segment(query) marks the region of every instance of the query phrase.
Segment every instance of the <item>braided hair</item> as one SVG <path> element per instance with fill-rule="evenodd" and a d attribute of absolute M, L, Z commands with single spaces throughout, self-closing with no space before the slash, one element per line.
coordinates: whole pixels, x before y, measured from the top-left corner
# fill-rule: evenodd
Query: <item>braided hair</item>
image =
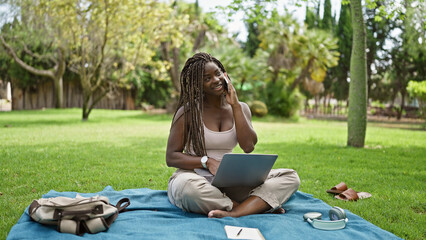
<path fill-rule="evenodd" d="M 201 52 L 196 54 L 187 60 L 181 72 L 180 77 L 181 91 L 177 108 L 173 118 L 174 119 L 178 110 L 183 106 L 184 110 L 184 138 L 185 148 L 187 151 L 191 149 L 196 156 L 203 156 L 207 155 L 206 151 L 204 135 L 204 130 L 202 118 L 203 104 L 203 78 L 205 66 L 206 63 L 213 62 L 220 68 L 222 72 L 226 72 L 224 67 L 221 62 L 209 54 Z"/>

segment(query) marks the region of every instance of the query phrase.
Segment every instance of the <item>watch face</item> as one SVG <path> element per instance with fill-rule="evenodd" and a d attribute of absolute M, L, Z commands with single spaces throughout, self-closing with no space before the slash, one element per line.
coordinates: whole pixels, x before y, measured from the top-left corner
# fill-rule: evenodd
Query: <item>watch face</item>
<path fill-rule="evenodd" d="M 203 167 L 207 169 L 207 165 L 206 165 L 208 158 L 207 156 L 203 156 L 201 159 L 201 163 Z"/>

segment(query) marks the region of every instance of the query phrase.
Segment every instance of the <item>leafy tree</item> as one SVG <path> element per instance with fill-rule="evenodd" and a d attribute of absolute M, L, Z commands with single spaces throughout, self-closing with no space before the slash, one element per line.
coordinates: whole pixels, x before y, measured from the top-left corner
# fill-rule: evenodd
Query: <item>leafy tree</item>
<path fill-rule="evenodd" d="M 303 92 L 310 98 L 315 97 L 316 101 L 320 97 L 311 94 L 314 92 L 320 93 L 324 100 L 324 105 L 327 105 L 327 99 L 335 98 L 338 100 L 347 100 L 348 94 L 349 84 L 347 81 L 349 70 L 350 55 L 352 40 L 352 28 L 350 14 L 350 8 L 349 4 L 341 4 L 339 23 L 337 25 L 336 22 L 335 16 L 332 16 L 331 10 L 332 10 L 331 2 L 328 0 L 324 0 L 324 12 L 322 20 L 319 17 L 319 9 L 321 4 L 320 0 L 316 6 L 317 15 L 313 12 L 316 11 L 309 8 L 307 3 L 305 22 L 309 29 L 319 28 L 329 32 L 331 34 L 339 39 L 338 44 L 338 52 L 342 53 L 337 67 L 327 69 L 327 73 L 321 87 L 324 90 L 318 91 L 311 91 L 311 93 Z"/>
<path fill-rule="evenodd" d="M 176 42 L 176 39 L 172 35 L 163 39 L 160 47 L 162 59 L 169 63 L 168 69 L 169 75 L 173 86 L 176 93 L 180 92 L 179 72 L 181 60 L 181 45 L 185 43 Z M 177 0 L 173 2 L 172 7 L 173 11 L 171 13 L 172 16 L 177 16 L 183 14 L 187 17 L 193 16 L 184 24 L 176 26 L 178 31 L 182 33 L 186 36 L 191 34 L 187 31 L 190 29 L 198 29 L 200 25 L 194 16 L 200 13 L 199 12 L 198 0 L 195 4 L 195 9 L 192 8 L 192 5 L 184 3 L 177 2 Z M 198 42 L 201 42 L 205 35 L 205 30 L 201 29 L 198 35 Z M 193 23 L 191 27 L 188 26 Z"/>
<path fill-rule="evenodd" d="M 392 86 L 394 93 L 394 100 L 398 93 L 401 98 L 401 104 L 397 110 L 397 119 L 400 119 L 405 106 L 405 100 L 407 96 L 407 87 L 409 80 L 422 81 L 426 73 L 426 68 L 424 65 L 426 53 L 425 41 L 426 31 L 423 26 L 425 15 L 423 10 L 418 6 L 422 3 L 415 1 L 405 1 L 404 6 L 405 12 L 403 20 L 398 20 L 401 31 L 400 40 L 395 42 L 395 47 L 391 50 L 392 62 L 391 74 L 392 82 Z"/>
<path fill-rule="evenodd" d="M 65 62 L 65 54 L 63 48 L 58 48 L 57 53 L 57 59 L 54 59 L 55 66 L 51 69 L 47 70 L 42 69 L 38 69 L 28 64 L 24 61 L 20 59 L 11 46 L 8 45 L 3 37 L 0 34 L 0 39 L 4 48 L 5 48 L 7 52 L 14 60 L 18 65 L 27 71 L 35 75 L 52 79 L 54 83 L 56 100 L 56 108 L 63 108 L 63 76 L 66 67 Z"/>
<path fill-rule="evenodd" d="M 182 18 L 180 24 L 172 23 L 179 38 L 172 35 L 163 39 L 161 43 L 161 52 L 160 54 L 163 60 L 168 62 L 169 66 L 169 75 L 172 82 L 176 94 L 180 93 L 180 88 L 179 73 L 182 62 L 186 60 L 188 56 L 199 50 L 204 45 L 206 41 L 214 41 L 217 39 L 217 35 L 224 31 L 212 14 L 202 12 L 199 7 L 197 1 L 193 4 L 175 0 L 172 5 L 171 18 Z"/>
<path fill-rule="evenodd" d="M 332 35 L 334 36 L 333 29 L 334 25 L 333 23 L 334 19 L 331 13 L 332 8 L 330 0 L 325 0 L 324 3 L 324 10 L 323 17 L 321 20 L 321 29 L 328 32 Z M 330 94 L 332 89 L 331 87 L 335 77 L 334 70 L 335 72 L 335 68 L 329 68 L 322 84 L 323 84 L 323 89 L 324 89 L 321 94 L 323 96 L 324 100 L 324 105 L 328 104 L 327 103 L 327 98 L 330 99 Z"/>
<path fill-rule="evenodd" d="M 324 79 L 326 74 L 327 68 L 337 65 L 338 56 L 338 52 L 334 51 L 337 46 L 337 40 L 332 37 L 330 33 L 315 29 L 307 30 L 306 27 L 300 27 L 295 20 L 288 16 L 282 16 L 274 15 L 270 19 L 264 21 L 261 30 L 260 39 L 262 40 L 261 47 L 269 54 L 268 59 L 268 64 L 272 75 L 270 87 L 274 88 L 273 84 L 276 84 L 275 88 L 279 89 L 285 87 L 288 92 L 283 94 L 273 94 L 270 96 L 287 97 L 293 96 L 292 93 L 302 82 L 305 87 L 313 84 L 308 84 L 313 81 L 321 83 Z M 279 83 L 285 80 L 286 84 Z M 312 90 L 317 88 L 308 88 Z"/>
<path fill-rule="evenodd" d="M 316 18 L 317 16 L 309 6 L 307 4 L 306 8 L 306 12 L 305 23 L 306 24 L 308 29 L 316 28 L 317 26 L 318 20 Z"/>
<path fill-rule="evenodd" d="M 0 49 L 0 79 L 5 83 L 10 82 L 12 87 L 18 86 L 16 87 L 23 88 L 32 87 L 38 84 L 39 82 L 49 80 L 43 77 L 35 75 L 22 69 L 10 56 L 2 45 Z M 29 65 L 37 69 L 48 69 L 53 67 L 49 58 L 41 57 L 39 54 L 35 55 L 34 52 L 46 52 L 45 46 L 35 40 L 29 45 L 24 46 L 18 41 L 8 42 L 13 49 L 25 48 L 21 51 L 16 51 L 19 58 Z M 13 38 L 17 40 L 22 33 L 18 33 L 19 22 L 16 21 L 4 24 L 1 30 L 3 36 L 12 36 L 11 30 L 13 30 Z"/>
<path fill-rule="evenodd" d="M 337 100 L 348 100 L 349 84 L 347 80 L 349 75 L 351 54 L 352 40 L 351 8 L 349 4 L 341 4 L 340 15 L 338 23 L 336 29 L 336 35 L 339 40 L 338 45 L 338 52 L 340 52 L 340 57 L 339 62 L 337 67 L 333 68 L 333 73 L 335 77 L 332 85 L 332 89 L 334 96 Z"/>
<path fill-rule="evenodd" d="M 323 17 L 321 21 L 321 29 L 331 31 L 333 26 L 333 17 L 331 13 L 332 8 L 330 0 L 324 0 L 324 8 Z"/>
<path fill-rule="evenodd" d="M 368 95 L 370 99 L 385 101 L 389 100 L 392 93 L 389 84 L 386 84 L 385 72 L 390 68 L 389 53 L 385 48 L 385 41 L 389 39 L 390 33 L 395 27 L 394 20 L 389 18 L 383 19 L 381 21 L 377 21 L 377 17 L 380 16 L 380 10 L 385 3 L 384 1 L 376 1 L 376 5 L 372 8 L 366 8 L 366 21 L 367 43 L 367 65 L 368 87 Z M 383 95 L 383 91 L 387 91 L 388 93 Z"/>
<path fill-rule="evenodd" d="M 305 78 L 309 78 L 318 82 L 323 82 L 327 68 L 337 65 L 337 62 L 339 53 L 333 50 L 337 47 L 337 39 L 335 39 L 328 33 L 315 29 L 307 31 L 305 27 L 301 27 L 290 16 L 276 16 L 276 19 L 271 19 L 263 23 L 260 38 L 262 40 L 261 47 L 270 53 L 269 64 L 273 74 L 272 81 L 276 82 L 279 77 L 280 71 L 284 69 L 288 71 L 298 72 L 297 77 L 291 81 L 290 89 L 295 89 Z"/>
<path fill-rule="evenodd" d="M 55 1 L 39 0 L 35 1 L 21 1 L 25 4 L 20 8 L 27 14 L 24 16 L 39 16 L 46 20 L 43 24 L 51 35 L 51 39 L 56 40 L 68 55 L 68 68 L 79 77 L 83 92 L 83 120 L 87 120 L 92 109 L 104 96 L 114 94 L 114 90 L 128 85 L 129 74 L 133 72 L 137 66 L 152 65 L 156 47 L 167 38 L 174 37 L 176 46 L 182 44 L 182 35 L 174 26 L 187 22 L 186 15 L 173 17 L 171 9 L 162 3 L 140 0 L 130 0 L 120 1 L 116 0 L 88 1 L 79 2 L 74 0 Z"/>
<path fill-rule="evenodd" d="M 8 54 L 14 61 L 18 65 L 23 69 L 36 76 L 47 78 L 53 80 L 56 105 L 57 108 L 63 108 L 63 78 L 66 68 L 66 50 L 63 44 L 58 37 L 61 33 L 60 29 L 55 25 L 50 24 L 52 20 L 42 11 L 38 11 L 32 8 L 32 1 L 16 1 L 12 0 L 7 3 L 13 12 L 15 8 L 18 15 L 14 19 L 20 19 L 20 21 L 15 20 L 14 24 L 7 24 L 8 28 L 3 27 L 0 37 L 1 44 Z M 45 46 L 37 49 L 42 52 L 32 52 L 30 44 L 43 45 Z M 31 63 L 24 60 L 25 56 L 30 56 L 28 57 L 36 60 Z M 41 61 L 48 61 L 49 63 L 42 67 L 38 64 L 36 64 Z M 6 41 L 5 37 L 10 38 L 9 42 L 21 43 L 12 45 Z M 54 49 L 54 51 L 43 51 L 47 49 Z"/>
<path fill-rule="evenodd" d="M 249 56 L 252 57 L 255 55 L 256 51 L 259 47 L 260 41 L 258 37 L 259 35 L 259 31 L 258 22 L 254 21 L 253 22 L 249 22 L 245 24 L 248 26 L 248 33 L 247 40 L 244 47 Z"/>
<path fill-rule="evenodd" d="M 318 28 L 322 28 L 322 23 L 320 15 L 321 1 L 313 1 L 318 3 L 315 8 L 316 17 L 317 21 L 316 26 Z"/>
<path fill-rule="evenodd" d="M 259 38 L 260 30 L 260 25 L 265 19 L 270 18 L 274 11 L 268 10 L 271 8 L 276 8 L 276 4 L 277 0 L 266 0 L 262 1 L 258 0 L 233 0 L 228 6 L 224 7 L 217 7 L 227 18 L 229 22 L 233 19 L 231 17 L 239 12 L 243 12 L 244 16 L 243 20 L 246 26 L 248 34 L 246 42 L 242 44 L 244 49 L 249 56 L 253 58 L 261 42 Z"/>
<path fill-rule="evenodd" d="M 11 82 L 11 78 L 8 72 L 10 68 L 11 62 L 10 58 L 0 47 L 0 100 L 2 99 L 6 99 L 7 97 L 7 83 L 10 82 Z"/>

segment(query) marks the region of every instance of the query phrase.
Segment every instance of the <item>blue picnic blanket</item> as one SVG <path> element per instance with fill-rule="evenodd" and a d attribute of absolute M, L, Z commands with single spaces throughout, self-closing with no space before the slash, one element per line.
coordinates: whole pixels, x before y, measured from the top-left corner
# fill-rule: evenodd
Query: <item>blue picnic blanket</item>
<path fill-rule="evenodd" d="M 349 221 L 345 229 L 333 231 L 316 230 L 303 220 L 303 215 L 307 212 L 315 211 L 323 213 L 323 219 L 328 219 L 328 212 L 331 207 L 322 201 L 309 194 L 298 191 L 284 204 L 285 214 L 258 214 L 235 218 L 228 217 L 220 219 L 210 219 L 203 215 L 185 212 L 169 203 L 166 191 L 146 189 L 128 189 L 121 191 L 115 191 L 111 186 L 107 186 L 103 191 L 96 193 L 79 193 L 85 197 L 97 195 L 107 196 L 112 204 L 116 204 L 120 199 L 126 197 L 130 199 L 131 203 L 127 209 L 132 211 L 121 212 L 108 231 L 95 234 L 84 234 L 82 237 L 70 234 L 60 233 L 52 226 L 47 226 L 31 221 L 27 209 L 16 224 L 12 228 L 8 235 L 7 240 L 20 239 L 90 239 L 182 239 L 188 240 L 195 239 L 206 239 L 210 240 L 227 238 L 224 228 L 225 225 L 229 225 L 243 227 L 258 228 L 266 239 L 393 239 L 401 239 L 394 235 L 376 226 L 345 209 Z M 70 197 L 76 197 L 77 192 L 57 192 L 52 190 L 42 196 L 45 198 L 61 196 Z"/>

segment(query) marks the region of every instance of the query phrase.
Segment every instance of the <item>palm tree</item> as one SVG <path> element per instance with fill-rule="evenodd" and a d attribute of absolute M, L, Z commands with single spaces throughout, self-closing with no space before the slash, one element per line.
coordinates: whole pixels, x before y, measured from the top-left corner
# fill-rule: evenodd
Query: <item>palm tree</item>
<path fill-rule="evenodd" d="M 317 82 L 322 82 L 325 77 L 327 69 L 337 65 L 339 53 L 334 49 L 337 49 L 337 39 L 333 38 L 331 34 L 321 30 L 313 29 L 308 30 L 305 26 L 301 27 L 295 20 L 288 16 L 283 16 L 271 21 L 267 21 L 262 27 L 260 37 L 262 41 L 260 46 L 270 53 L 268 62 L 273 74 L 272 81 L 277 82 L 280 72 L 285 71 L 292 72 L 296 76 L 288 89 L 292 91 L 305 80 L 313 80 Z"/>
<path fill-rule="evenodd" d="M 337 39 L 327 32 L 317 29 L 305 30 L 305 35 L 300 35 L 299 39 L 293 47 L 294 51 L 294 57 L 297 58 L 300 63 L 302 70 L 300 74 L 293 82 L 290 88 L 293 89 L 300 84 L 303 80 L 307 80 L 319 82 L 323 82 L 326 75 L 327 69 L 335 66 L 338 64 L 339 52 L 335 51 L 337 48 Z"/>

